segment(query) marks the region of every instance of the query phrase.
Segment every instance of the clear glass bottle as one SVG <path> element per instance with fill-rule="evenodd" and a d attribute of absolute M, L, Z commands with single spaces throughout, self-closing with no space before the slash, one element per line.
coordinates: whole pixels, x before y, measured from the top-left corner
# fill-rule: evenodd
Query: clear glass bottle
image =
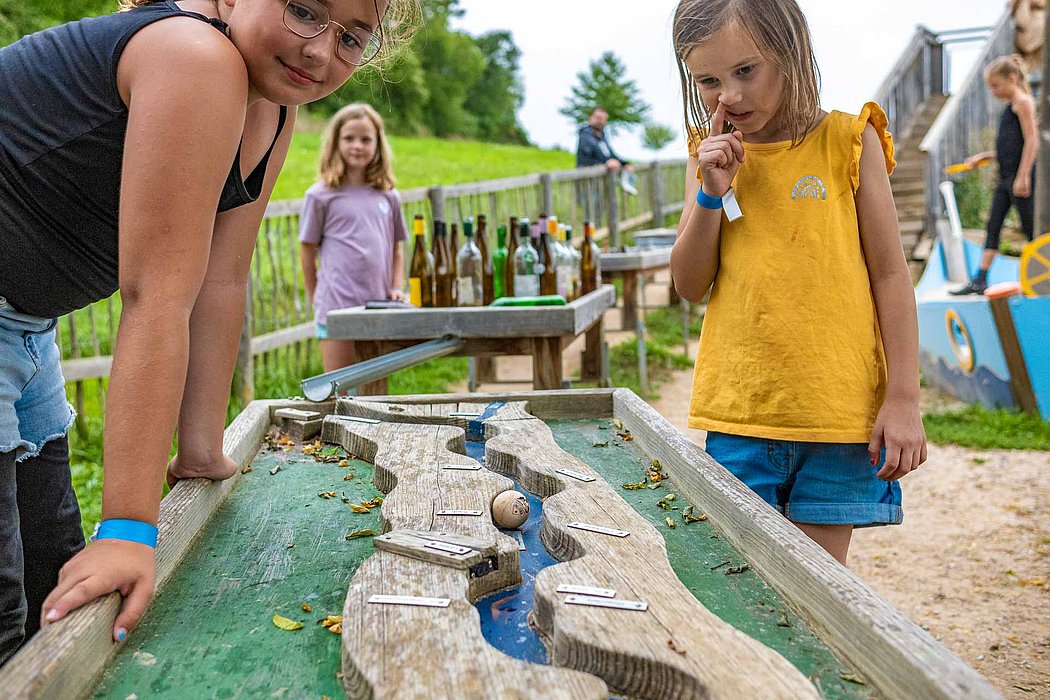
<path fill-rule="evenodd" d="M 540 295 L 540 273 L 538 269 L 540 265 L 538 252 L 532 243 L 530 219 L 523 217 L 520 221 L 520 241 L 514 256 L 514 297 L 536 296 Z"/>
<path fill-rule="evenodd" d="M 483 271 L 481 254 L 473 239 L 473 220 L 469 217 L 463 221 L 464 242 L 457 255 L 456 273 L 457 277 L 457 306 L 481 306 L 483 302 Z"/>

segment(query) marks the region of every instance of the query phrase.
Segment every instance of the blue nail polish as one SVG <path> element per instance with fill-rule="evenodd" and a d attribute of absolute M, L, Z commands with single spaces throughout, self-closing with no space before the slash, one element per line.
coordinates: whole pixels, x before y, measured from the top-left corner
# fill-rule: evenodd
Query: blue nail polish
<path fill-rule="evenodd" d="M 127 633 L 125 629 L 119 629 L 117 632 L 117 639 L 122 642 L 125 638 Z"/>

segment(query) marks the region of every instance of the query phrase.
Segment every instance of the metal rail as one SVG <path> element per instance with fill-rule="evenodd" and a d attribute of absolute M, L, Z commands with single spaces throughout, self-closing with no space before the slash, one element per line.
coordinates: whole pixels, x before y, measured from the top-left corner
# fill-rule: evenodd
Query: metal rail
<path fill-rule="evenodd" d="M 301 385 L 304 396 L 311 401 L 319 402 L 329 399 L 342 390 L 351 389 L 386 377 L 395 372 L 432 359 L 450 354 L 462 348 L 466 344 L 463 339 L 451 336 L 444 337 L 426 342 L 354 364 L 347 367 L 302 380 Z"/>

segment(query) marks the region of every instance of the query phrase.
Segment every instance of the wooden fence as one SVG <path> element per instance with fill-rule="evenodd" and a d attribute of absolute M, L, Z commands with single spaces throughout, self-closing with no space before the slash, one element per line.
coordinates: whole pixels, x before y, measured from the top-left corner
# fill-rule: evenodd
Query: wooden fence
<path fill-rule="evenodd" d="M 1013 53 L 1013 22 L 1007 10 L 991 31 L 979 55 L 958 91 L 951 95 L 919 146 L 920 150 L 927 154 L 926 175 L 927 222 L 934 222 L 944 216 L 944 207 L 938 187 L 940 182 L 945 179 L 944 168 L 949 164 L 963 161 L 971 154 L 988 148 L 994 138 L 994 129 L 1003 105 L 991 96 L 984 81 L 984 70 L 997 56 Z"/>
<path fill-rule="evenodd" d="M 619 174 L 601 166 L 454 185 L 427 187 L 401 191 L 404 215 L 409 222 L 415 214 L 455 221 L 481 213 L 486 214 L 493 229 L 513 215 L 534 217 L 541 211 L 552 213 L 581 233 L 584 220 L 596 221 L 598 238 L 607 238 L 611 246 L 619 245 L 623 232 L 648 225 L 657 226 L 682 209 L 685 186 L 685 160 L 669 160 L 635 165 L 637 195 L 627 194 L 620 185 Z M 298 224 L 303 200 L 272 201 L 265 212 L 252 262 L 244 327 L 235 380 L 235 392 L 242 401 L 253 395 L 256 380 L 284 370 L 301 377 L 316 351 L 312 309 L 307 299 L 299 261 Z M 105 378 L 109 376 L 120 310 L 119 294 L 61 318 L 59 325 L 59 345 L 62 351 L 64 376 L 73 389 L 74 403 L 80 415 L 99 413 L 105 394 Z M 98 401 L 85 399 L 86 394 L 98 396 Z M 407 246 L 406 265 L 411 249 Z"/>

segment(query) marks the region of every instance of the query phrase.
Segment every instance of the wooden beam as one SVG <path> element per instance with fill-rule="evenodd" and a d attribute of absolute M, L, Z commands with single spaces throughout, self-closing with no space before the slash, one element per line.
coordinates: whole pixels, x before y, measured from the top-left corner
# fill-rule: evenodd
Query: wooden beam
<path fill-rule="evenodd" d="M 821 639 L 864 675 L 868 682 L 887 698 L 943 700 L 1001 699 L 1001 694 L 982 677 L 879 596 L 799 530 L 629 390 L 619 389 L 614 392 L 614 414 L 630 430 L 640 448 L 664 465 L 677 489 L 708 516 L 717 529 L 784 598 L 804 616 Z"/>

